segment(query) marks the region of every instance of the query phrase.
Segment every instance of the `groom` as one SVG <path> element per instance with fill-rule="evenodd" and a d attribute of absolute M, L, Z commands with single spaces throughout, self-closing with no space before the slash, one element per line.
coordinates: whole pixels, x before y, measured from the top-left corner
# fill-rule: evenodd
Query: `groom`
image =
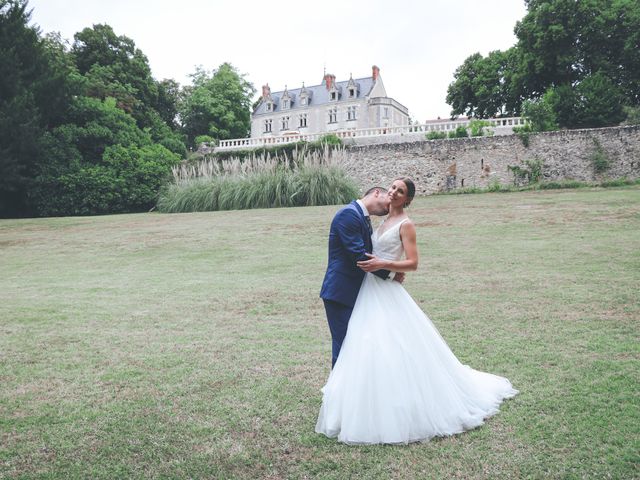
<path fill-rule="evenodd" d="M 381 216 L 388 214 L 389 202 L 386 189 L 379 187 L 373 187 L 367 191 L 363 197 L 350 203 L 337 212 L 330 226 L 328 250 L 328 265 L 319 297 L 323 299 L 332 339 L 332 367 L 334 366 L 347 331 L 348 324 L 365 272 L 356 266 L 356 262 L 370 259 L 365 255 L 372 252 L 372 229 L 369 215 Z M 394 274 L 387 270 L 379 270 L 372 273 L 384 279 L 392 278 L 401 282 L 403 276 Z"/>

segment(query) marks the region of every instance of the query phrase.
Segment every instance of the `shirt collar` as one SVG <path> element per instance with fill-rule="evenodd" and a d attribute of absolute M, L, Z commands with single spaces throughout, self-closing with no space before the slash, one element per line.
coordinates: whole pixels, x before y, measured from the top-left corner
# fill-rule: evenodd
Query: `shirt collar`
<path fill-rule="evenodd" d="M 355 200 L 362 209 L 363 213 L 363 215 L 366 217 L 370 216 L 368 210 L 364 204 L 360 199 Z"/>

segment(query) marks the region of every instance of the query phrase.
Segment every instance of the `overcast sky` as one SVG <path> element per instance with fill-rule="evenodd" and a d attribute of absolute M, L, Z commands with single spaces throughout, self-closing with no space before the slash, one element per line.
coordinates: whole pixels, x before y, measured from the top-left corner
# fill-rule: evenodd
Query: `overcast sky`
<path fill-rule="evenodd" d="M 445 101 L 447 87 L 453 80 L 454 70 L 475 51 L 484 55 L 493 50 L 505 50 L 515 44 L 514 25 L 527 13 L 523 0 L 370 0 L 342 1 L 234 0 L 29 0 L 29 7 L 33 9 L 32 22 L 39 25 L 43 32 L 57 31 L 72 42 L 74 33 L 98 23 L 108 23 L 117 34 L 129 36 L 148 58 L 155 79 L 172 78 L 184 85 L 190 83 L 189 76 L 198 64 L 210 71 L 226 61 L 230 62 L 254 84 L 259 95 L 261 85 L 268 83 L 273 91 L 321 83 L 324 69 L 339 81 L 371 75 L 371 65 L 378 65 L 388 94 L 408 108 L 412 118 L 420 121 L 449 116 L 450 108 Z"/>

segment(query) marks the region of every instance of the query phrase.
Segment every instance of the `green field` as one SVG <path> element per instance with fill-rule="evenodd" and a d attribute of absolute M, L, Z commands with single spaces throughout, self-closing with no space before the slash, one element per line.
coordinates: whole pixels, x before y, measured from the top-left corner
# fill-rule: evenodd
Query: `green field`
<path fill-rule="evenodd" d="M 509 378 L 521 393 L 481 428 L 460 435 L 407 446 L 346 446 L 313 433 L 322 387 L 330 368 L 330 336 L 318 294 L 326 262 L 326 237 L 335 206 L 187 214 L 149 214 L 0 221 L 0 478 L 553 478 L 639 478 L 640 470 L 640 187 L 430 197 L 417 199 L 409 211 L 418 228 L 420 266 L 404 284 L 424 309 L 462 362 Z"/>

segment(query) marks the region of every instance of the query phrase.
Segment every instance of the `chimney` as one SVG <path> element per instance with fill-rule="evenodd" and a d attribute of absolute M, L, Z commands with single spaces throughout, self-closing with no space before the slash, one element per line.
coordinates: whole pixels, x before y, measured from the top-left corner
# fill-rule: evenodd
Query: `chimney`
<path fill-rule="evenodd" d="M 330 90 L 332 86 L 335 82 L 335 75 L 329 74 L 325 74 L 324 79 L 326 85 L 326 89 L 329 90 Z"/>
<path fill-rule="evenodd" d="M 267 84 L 262 86 L 262 96 L 263 98 L 267 98 L 270 94 L 270 88 L 267 82 Z"/>
<path fill-rule="evenodd" d="M 372 68 L 372 78 L 374 82 L 378 80 L 380 68 L 375 65 L 373 65 Z"/>

